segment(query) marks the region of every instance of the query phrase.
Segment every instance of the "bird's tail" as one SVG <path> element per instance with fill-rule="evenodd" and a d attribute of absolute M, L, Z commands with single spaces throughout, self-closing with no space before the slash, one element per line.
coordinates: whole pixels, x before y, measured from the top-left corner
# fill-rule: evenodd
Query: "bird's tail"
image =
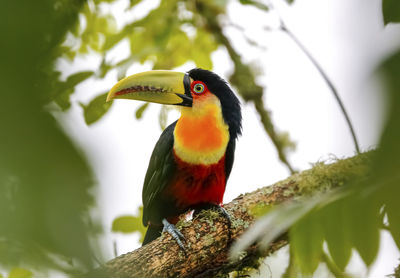
<path fill-rule="evenodd" d="M 151 225 L 151 223 L 148 227 L 147 231 L 144 238 L 142 245 L 143 246 L 149 243 L 160 236 L 162 231 L 163 227 L 162 225 Z"/>

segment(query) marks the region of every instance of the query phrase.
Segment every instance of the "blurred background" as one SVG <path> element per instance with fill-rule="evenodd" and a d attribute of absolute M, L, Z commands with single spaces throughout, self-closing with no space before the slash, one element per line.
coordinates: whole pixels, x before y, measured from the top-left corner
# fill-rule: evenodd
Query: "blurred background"
<path fill-rule="evenodd" d="M 184 72 L 196 67 L 212 70 L 228 81 L 241 98 L 243 113 L 243 135 L 238 141 L 234 166 L 223 201 L 228 202 L 240 194 L 272 184 L 289 176 L 292 172 L 308 169 L 316 162 L 352 156 L 357 153 L 349 127 L 331 90 L 318 68 L 322 69 L 337 90 L 351 120 L 362 152 L 376 148 L 391 117 L 390 108 L 399 99 L 387 97 L 390 86 L 381 67 L 400 47 L 400 27 L 396 15 L 382 13 L 382 1 L 308 0 L 285 1 L 221 0 L 187 1 L 127 0 L 53 1 L 47 0 L 38 5 L 25 1 L 13 3 L 1 12 L 2 29 L 1 71 L 3 107 L 1 112 L 0 167 L 0 277 L 65 276 L 77 274 L 92 266 L 139 247 L 142 229 L 140 219 L 141 189 L 151 152 L 163 128 L 178 118 L 179 114 L 174 108 L 123 100 L 105 104 L 105 94 L 120 78 L 142 71 L 154 69 L 172 69 Z M 392 273 L 399 262 L 400 253 L 389 231 L 383 231 L 376 260 L 368 268 L 355 250 L 346 271 L 354 277 L 381 277 Z M 280 277 L 286 269 L 288 256 L 287 247 L 266 260 L 256 277 Z M 313 277 L 334 277 L 322 263 Z M 400 11 L 399 4 L 391 4 L 389 11 Z"/>

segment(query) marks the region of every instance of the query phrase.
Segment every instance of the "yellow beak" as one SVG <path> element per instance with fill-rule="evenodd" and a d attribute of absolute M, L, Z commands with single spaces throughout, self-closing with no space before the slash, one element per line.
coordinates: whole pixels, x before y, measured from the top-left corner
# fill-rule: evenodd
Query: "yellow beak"
<path fill-rule="evenodd" d="M 165 104 L 188 106 L 192 106 L 192 99 L 190 91 L 190 78 L 187 74 L 179 72 L 163 70 L 154 70 L 131 75 L 121 80 L 115 85 L 113 87 L 108 94 L 107 101 L 114 99 L 130 99 Z"/>

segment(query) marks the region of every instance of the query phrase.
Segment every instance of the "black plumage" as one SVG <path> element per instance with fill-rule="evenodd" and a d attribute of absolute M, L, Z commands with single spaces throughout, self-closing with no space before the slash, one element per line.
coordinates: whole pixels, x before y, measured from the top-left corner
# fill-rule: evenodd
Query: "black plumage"
<path fill-rule="evenodd" d="M 161 223 L 162 219 L 173 216 L 177 216 L 186 211 L 194 208 L 178 208 L 175 204 L 176 200 L 170 198 L 166 198 L 163 193 L 169 186 L 177 170 L 177 163 L 173 155 L 174 138 L 173 134 L 177 121 L 165 128 L 161 135 L 153 151 L 145 178 L 142 195 L 143 201 L 143 224 L 146 226 L 151 223 L 143 243 L 145 245 L 159 236 L 163 227 Z M 240 102 L 229 86 L 224 80 L 214 73 L 203 69 L 193 69 L 188 72 L 190 78 L 204 82 L 208 88 L 210 92 L 217 96 L 220 101 L 224 121 L 228 125 L 230 138 L 225 153 L 225 180 L 227 181 L 231 171 L 234 159 L 235 143 L 236 139 L 241 133 L 241 115 Z"/>

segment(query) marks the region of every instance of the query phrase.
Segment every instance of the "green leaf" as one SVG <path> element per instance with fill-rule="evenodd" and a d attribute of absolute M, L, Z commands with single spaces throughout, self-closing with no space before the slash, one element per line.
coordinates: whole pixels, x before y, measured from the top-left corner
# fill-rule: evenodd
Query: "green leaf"
<path fill-rule="evenodd" d="M 289 259 L 289 263 L 285 271 L 282 276 L 282 278 L 298 278 L 299 276 L 299 272 L 300 272 L 297 266 L 294 261 L 293 251 L 292 253 L 290 250 Z"/>
<path fill-rule="evenodd" d="M 244 5 L 250 5 L 254 6 L 259 9 L 266 11 L 269 11 L 269 7 L 266 5 L 257 1 L 251 0 L 240 0 L 240 3 Z"/>
<path fill-rule="evenodd" d="M 400 249 L 400 215 L 399 217 L 400 209 L 400 202 L 396 201 L 397 202 L 391 202 L 386 204 L 386 211 L 388 219 L 390 231 L 394 240 L 396 243 L 399 249 Z"/>
<path fill-rule="evenodd" d="M 211 70 L 213 67 L 211 56 L 212 52 L 218 48 L 218 45 L 214 38 L 212 34 L 201 29 L 198 29 L 194 40 L 190 58 L 195 62 L 197 67 Z"/>
<path fill-rule="evenodd" d="M 42 106 L 50 99 L 54 99 L 54 83 L 59 83 L 54 78 L 54 66 L 57 62 L 57 49 L 71 27 L 75 26 L 84 1 L 43 1 L 39 3 L 29 0 L 7 1 L 7 8 L 0 9 L 0 17 L 9 24 L 0 24 L 0 32 L 3 38 L 0 44 L 1 62 L 0 83 L 4 92 L 8 92 L 0 113 L 1 134 L 0 139 L 0 260 L 2 265 L 33 265 L 38 271 L 45 272 L 50 268 L 74 273 L 91 268 L 94 256 L 91 248 L 96 249 L 96 257 L 102 257 L 94 228 L 98 224 L 97 219 L 90 219 L 89 210 L 93 209 L 95 185 L 93 171 L 88 164 L 88 160 L 60 127 L 51 113 Z M 74 265 L 67 268 L 59 259 L 68 257 L 73 259 Z M 17 15 L 23 10 L 23 16 Z"/>
<path fill-rule="evenodd" d="M 70 97 L 75 91 L 75 86 L 76 86 L 87 79 L 91 77 L 94 73 L 93 71 L 83 71 L 70 75 L 65 82 L 58 82 L 55 86 L 54 99 L 53 99 L 55 103 L 59 105 L 59 106 L 63 111 L 68 109 L 71 105 L 70 101 Z"/>
<path fill-rule="evenodd" d="M 63 111 L 68 109 L 71 105 L 70 101 L 70 97 L 74 92 L 75 91 L 74 88 L 62 88 L 59 93 L 55 96 L 54 101 Z"/>
<path fill-rule="evenodd" d="M 104 15 L 96 11 L 96 9 L 91 9 L 87 4 L 82 14 L 86 20 L 86 28 L 80 36 L 81 41 L 81 45 L 79 51 L 80 53 L 85 54 L 91 49 L 97 52 L 101 52 L 107 39 L 106 40 L 107 36 L 115 34 L 117 31 L 117 27 L 115 17 L 109 14 Z"/>
<path fill-rule="evenodd" d="M 103 57 L 102 63 L 100 65 L 98 72 L 98 77 L 100 78 L 104 78 L 108 72 L 114 68 L 113 65 L 108 64 Z"/>
<path fill-rule="evenodd" d="M 123 32 L 123 31 L 115 34 L 111 34 L 107 36 L 106 37 L 105 42 L 103 46 L 103 51 L 106 51 L 112 48 L 113 47 L 123 39 L 127 36 L 127 32 Z"/>
<path fill-rule="evenodd" d="M 96 97 L 87 105 L 85 105 L 81 103 L 81 105 L 84 110 L 84 118 L 87 125 L 93 124 L 94 123 L 100 119 L 110 108 L 113 102 L 106 102 L 107 94 L 109 93 L 104 93 Z"/>
<path fill-rule="evenodd" d="M 159 125 L 162 131 L 163 130 L 167 127 L 166 126 L 168 119 L 168 113 L 170 108 L 166 105 L 162 105 L 161 110 L 160 108 L 159 119 Z"/>
<path fill-rule="evenodd" d="M 149 105 L 149 103 L 145 103 L 142 105 L 136 110 L 135 115 L 136 119 L 141 119 L 145 110 L 146 110 Z"/>
<path fill-rule="evenodd" d="M 136 5 L 142 1 L 140 0 L 130 0 L 130 8 L 134 7 Z"/>
<path fill-rule="evenodd" d="M 345 216 L 347 212 L 344 204 L 345 200 L 339 200 L 334 202 L 323 208 L 320 212 L 325 238 L 327 242 L 329 252 L 333 260 L 340 270 L 344 271 L 344 270 L 348 263 L 351 256 L 352 248 L 350 240 L 349 235 L 348 227 L 346 225 Z"/>
<path fill-rule="evenodd" d="M 382 3 L 382 10 L 384 22 L 385 25 L 391 23 L 399 23 L 400 21 L 400 1 L 396 0 L 383 0 Z"/>
<path fill-rule="evenodd" d="M 98 5 L 98 4 L 105 3 L 111 3 L 115 1 L 116 0 L 94 0 L 94 3 Z"/>
<path fill-rule="evenodd" d="M 379 74 L 383 77 L 382 81 L 386 89 L 386 102 L 389 106 L 387 120 L 380 140 L 380 144 L 375 162 L 375 175 L 378 179 L 383 202 L 386 204 L 386 210 L 391 234 L 398 247 L 400 248 L 400 223 L 399 210 L 400 204 L 399 200 L 400 192 L 400 177 L 399 173 L 400 165 L 400 150 L 399 146 L 400 138 L 400 130 L 399 126 L 400 120 L 400 92 L 400 80 L 399 76 L 400 68 L 400 48 L 399 50 L 384 61 L 379 69 Z"/>
<path fill-rule="evenodd" d="M 372 203 L 373 199 L 371 198 L 360 197 L 359 195 L 355 194 L 349 198 L 347 202 L 346 215 L 346 226 L 350 233 L 350 238 L 352 243 L 367 266 L 371 265 L 375 259 L 379 249 L 379 242 L 380 238 L 379 229 L 380 224 L 379 221 L 379 207 Z"/>
<path fill-rule="evenodd" d="M 76 22 L 70 29 L 71 34 L 72 34 L 76 37 L 78 37 L 79 36 L 80 26 L 79 22 Z"/>
<path fill-rule="evenodd" d="M 311 274 L 315 271 L 319 264 L 322 252 L 323 235 L 323 231 L 320 222 L 320 218 L 318 212 L 314 211 L 303 218 L 290 229 L 289 234 L 291 249 L 293 253 L 294 259 L 299 266 L 303 273 L 307 274 Z"/>
<path fill-rule="evenodd" d="M 58 47 L 55 54 L 60 57 L 62 56 L 63 57 L 69 60 L 69 61 L 73 61 L 77 53 L 68 46 L 67 46 L 62 45 Z"/>
<path fill-rule="evenodd" d="M 30 271 L 26 269 L 20 268 L 13 268 L 10 272 L 8 276 L 8 278 L 28 278 L 32 277 L 33 273 Z"/>
<path fill-rule="evenodd" d="M 157 52 L 157 60 L 154 66 L 154 69 L 171 69 L 182 65 L 186 62 L 192 58 L 191 55 L 192 51 L 191 46 L 191 42 L 189 38 L 186 33 L 178 29 L 174 30 L 171 27 L 170 34 L 167 41 L 166 47 L 161 51 Z M 161 39 L 164 40 L 164 38 Z"/>
<path fill-rule="evenodd" d="M 70 75 L 65 82 L 65 86 L 68 88 L 72 88 L 84 81 L 93 75 L 95 73 L 92 71 L 83 71 L 81 72 L 80 72 Z"/>
<path fill-rule="evenodd" d="M 142 220 L 137 217 L 131 216 L 122 216 L 115 218 L 112 224 L 112 231 L 115 232 L 128 233 L 132 233 L 138 231 L 142 225 L 141 221 Z"/>
<path fill-rule="evenodd" d="M 233 244 L 230 252 L 230 256 L 232 260 L 238 259 L 241 253 L 247 249 L 251 245 L 255 242 L 261 240 L 261 248 L 267 248 L 270 243 L 277 237 L 288 230 L 291 226 L 309 212 L 321 201 L 318 197 L 313 199 L 308 199 L 304 202 L 291 202 L 275 206 L 266 215 L 261 218 L 241 236 L 241 238 Z"/>
<path fill-rule="evenodd" d="M 130 216 L 121 216 L 114 219 L 112 225 L 112 231 L 115 232 L 128 233 L 139 232 L 141 235 L 140 242 L 143 242 L 144 236 L 146 232 L 147 229 L 143 226 L 142 222 L 143 206 L 139 207 L 139 211 L 138 215 Z"/>

